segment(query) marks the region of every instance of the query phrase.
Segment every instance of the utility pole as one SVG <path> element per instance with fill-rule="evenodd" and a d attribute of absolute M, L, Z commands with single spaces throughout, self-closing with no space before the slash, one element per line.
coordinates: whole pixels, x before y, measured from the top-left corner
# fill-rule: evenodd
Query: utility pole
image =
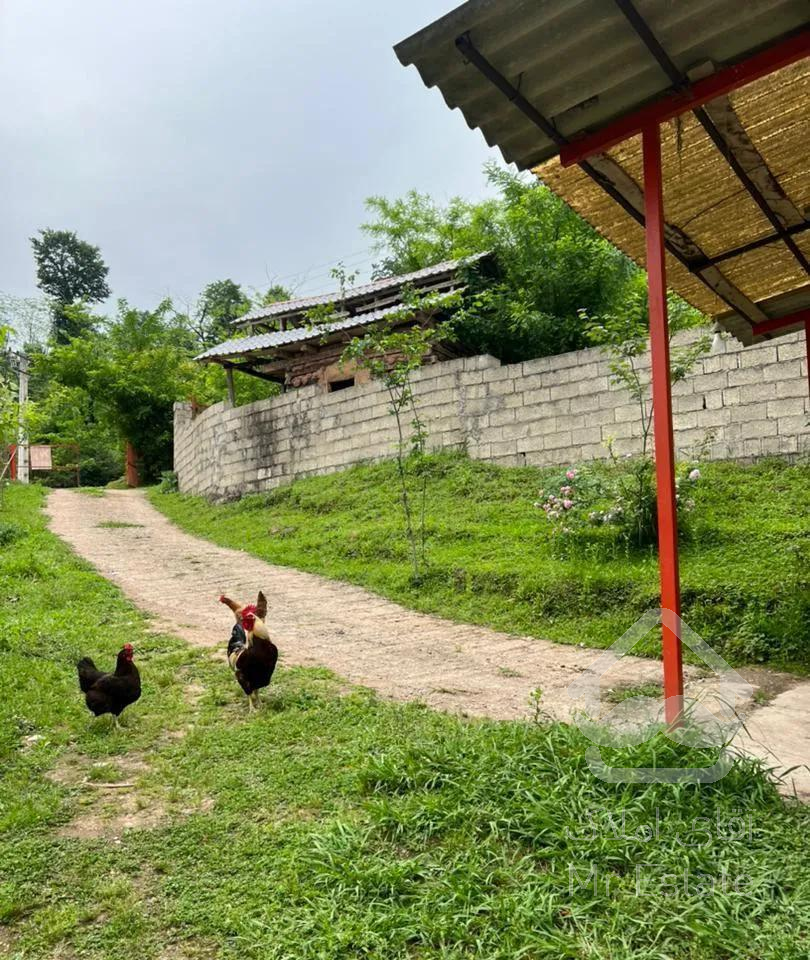
<path fill-rule="evenodd" d="M 24 418 L 24 408 L 28 400 L 29 374 L 29 360 L 25 355 L 18 353 L 17 358 L 18 386 L 18 433 L 17 458 L 17 479 L 19 483 L 29 484 L 30 480 L 28 439 L 26 433 Z"/>

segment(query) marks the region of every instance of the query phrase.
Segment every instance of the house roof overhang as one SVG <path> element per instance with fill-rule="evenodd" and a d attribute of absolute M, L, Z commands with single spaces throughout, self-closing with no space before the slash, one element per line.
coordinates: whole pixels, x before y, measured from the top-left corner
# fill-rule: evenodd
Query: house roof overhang
<path fill-rule="evenodd" d="M 685 0 L 676 4 L 666 0 L 470 0 L 394 48 L 402 64 L 415 64 L 427 86 L 437 86 L 449 106 L 460 109 L 468 123 L 521 169 L 530 169 L 605 236 L 641 265 L 645 258 L 642 155 L 639 131 L 644 123 L 662 123 L 667 274 L 670 286 L 743 342 L 750 343 L 798 328 L 810 314 L 810 110 L 810 8 L 805 0 Z"/>

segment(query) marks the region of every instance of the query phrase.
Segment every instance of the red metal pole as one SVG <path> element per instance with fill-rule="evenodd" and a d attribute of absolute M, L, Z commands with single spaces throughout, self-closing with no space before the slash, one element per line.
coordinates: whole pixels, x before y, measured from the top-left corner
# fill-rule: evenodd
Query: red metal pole
<path fill-rule="evenodd" d="M 777 318 L 773 318 L 753 325 L 752 332 L 754 336 L 777 331 L 785 327 L 810 321 L 810 309 L 805 309 Z"/>
<path fill-rule="evenodd" d="M 666 281 L 660 127 L 656 124 L 645 128 L 642 134 L 650 338 L 656 476 L 659 556 L 662 620 L 664 683 L 667 723 L 677 722 L 682 709 L 683 679 L 680 631 L 680 598 L 674 440 L 673 436 Z"/>

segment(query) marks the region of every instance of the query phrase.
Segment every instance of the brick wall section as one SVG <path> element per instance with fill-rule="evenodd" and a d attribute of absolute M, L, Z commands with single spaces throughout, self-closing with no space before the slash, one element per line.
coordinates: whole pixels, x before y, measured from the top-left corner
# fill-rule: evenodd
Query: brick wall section
<path fill-rule="evenodd" d="M 466 449 L 470 456 L 504 465 L 560 465 L 605 457 L 605 442 L 612 437 L 619 453 L 639 451 L 641 433 L 637 407 L 620 387 L 611 384 L 607 358 L 597 348 L 505 366 L 488 355 L 427 366 L 415 374 L 415 392 L 427 425 L 431 449 Z M 270 489 L 298 477 L 337 470 L 358 463 L 392 456 L 397 435 L 384 388 L 376 382 L 326 394 L 314 384 L 275 398 L 236 408 L 218 403 L 193 418 L 188 404 L 175 405 L 175 465 L 181 490 L 221 500 Z M 721 352 L 704 357 L 688 380 L 674 387 L 675 437 L 681 457 L 709 439 L 708 456 L 719 459 L 745 459 L 810 452 L 807 360 L 803 336 L 796 333 L 746 349 L 730 340 Z"/>

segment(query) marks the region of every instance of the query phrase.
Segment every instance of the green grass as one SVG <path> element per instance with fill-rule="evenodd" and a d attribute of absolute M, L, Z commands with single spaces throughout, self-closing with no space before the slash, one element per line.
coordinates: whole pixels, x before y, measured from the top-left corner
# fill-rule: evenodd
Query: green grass
<path fill-rule="evenodd" d="M 615 688 L 607 691 L 606 698 L 608 702 L 617 703 L 637 697 L 661 698 L 663 694 L 661 683 L 647 682 L 635 686 L 621 687 Z"/>
<path fill-rule="evenodd" d="M 710 786 L 606 784 L 589 773 L 582 734 L 562 725 L 469 721 L 379 700 L 363 689 L 349 691 L 326 671 L 279 668 L 263 712 L 250 717 L 222 658 L 149 630 L 149 624 L 118 593 L 47 531 L 39 510 L 42 492 L 13 486 L 5 503 L 20 533 L 0 554 L 0 948 L 19 960 L 183 960 L 187 958 L 257 960 L 592 958 L 618 960 L 805 959 L 810 947 L 810 819 L 806 808 L 782 802 L 753 761 L 740 762 L 726 778 Z M 123 641 L 132 641 L 143 678 L 143 697 L 125 713 L 121 732 L 87 714 L 76 687 L 74 659 L 85 653 L 108 665 Z M 706 763 L 703 753 L 654 740 L 615 762 Z M 120 814 L 138 818 L 141 829 L 123 830 Z"/>
<path fill-rule="evenodd" d="M 403 532 L 394 464 L 386 463 L 299 481 L 270 493 L 219 506 L 178 494 L 149 493 L 154 504 L 184 529 L 224 545 L 239 547 L 267 560 L 357 583 L 413 608 L 508 631 L 590 646 L 610 646 L 647 609 L 658 606 L 658 571 L 655 550 L 629 550 L 603 537 L 560 556 L 542 513 L 533 507 L 539 488 L 548 486 L 550 472 L 529 468 L 506 469 L 453 456 L 432 458 L 428 497 L 429 573 L 417 587 L 412 582 Z M 703 464 L 690 540 L 682 546 L 683 615 L 690 627 L 735 664 L 770 662 L 805 673 L 810 663 L 810 466 L 773 461 L 747 467 L 726 463 Z M 653 640 L 642 652 L 657 653 Z"/>

